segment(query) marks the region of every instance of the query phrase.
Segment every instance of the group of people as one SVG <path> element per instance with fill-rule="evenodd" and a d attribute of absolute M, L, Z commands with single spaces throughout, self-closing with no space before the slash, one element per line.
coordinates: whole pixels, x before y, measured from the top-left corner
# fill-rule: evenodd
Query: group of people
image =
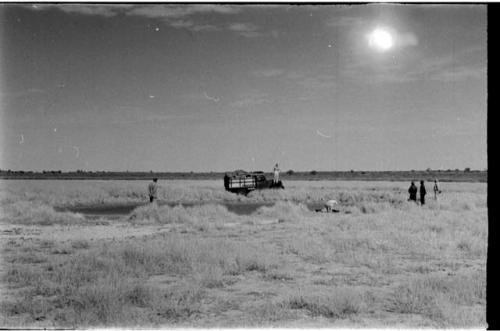
<path fill-rule="evenodd" d="M 412 201 L 417 202 L 417 193 L 420 192 L 420 204 L 423 205 L 425 204 L 425 196 L 427 193 L 423 180 L 420 181 L 420 188 L 418 189 L 413 180 L 408 190 L 409 196 L 408 201 Z M 148 185 L 148 192 L 151 204 L 157 198 L 158 188 L 157 183 L 158 179 L 153 177 L 153 181 Z M 335 200 L 331 200 L 324 204 L 327 212 L 335 210 L 337 203 Z M 434 181 L 433 193 L 434 191 L 434 199 L 437 200 L 437 195 L 441 192 L 439 188 L 438 181 L 436 178 Z M 276 183 L 279 181 L 279 168 L 277 163 L 273 169 L 274 175 L 273 181 Z M 225 185 L 226 183 L 226 176 L 225 178 Z"/>
<path fill-rule="evenodd" d="M 420 196 L 420 204 L 423 205 L 425 204 L 425 196 L 427 192 L 422 179 L 420 182 L 420 187 L 418 191 L 417 187 L 413 181 L 412 181 L 410 186 L 408 190 L 409 194 L 409 198 L 408 201 L 412 201 L 417 202 L 417 193 L 419 190 Z M 434 185 L 433 189 L 434 193 L 434 199 L 437 200 L 437 195 L 442 192 L 439 189 L 438 182 L 436 178 L 434 181 Z"/>

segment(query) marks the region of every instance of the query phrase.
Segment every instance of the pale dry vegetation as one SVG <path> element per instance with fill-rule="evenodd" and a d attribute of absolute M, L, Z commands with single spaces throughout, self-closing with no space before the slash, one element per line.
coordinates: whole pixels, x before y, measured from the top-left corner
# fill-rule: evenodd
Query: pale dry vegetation
<path fill-rule="evenodd" d="M 171 201 L 206 201 L 191 207 L 148 204 L 119 219 L 105 222 L 86 219 L 83 215 L 55 211 L 53 206 L 104 203 L 120 203 L 145 200 L 144 183 L 87 182 L 78 191 L 79 183 L 24 182 L 4 188 L 1 194 L 2 251 L 0 325 L 7 327 L 254 327 L 485 327 L 487 225 L 486 184 L 442 183 L 443 194 L 435 202 L 430 195 L 426 206 L 420 206 L 406 201 L 407 183 L 311 182 L 287 183 L 287 190 L 253 192 L 247 197 L 231 195 L 211 182 L 175 182 L 162 188 L 162 198 Z M 238 201 L 277 201 L 275 205 L 262 207 L 250 215 L 235 215 L 219 202 Z M 341 204 L 341 213 L 325 214 L 309 211 L 306 203 L 334 198 Z"/>

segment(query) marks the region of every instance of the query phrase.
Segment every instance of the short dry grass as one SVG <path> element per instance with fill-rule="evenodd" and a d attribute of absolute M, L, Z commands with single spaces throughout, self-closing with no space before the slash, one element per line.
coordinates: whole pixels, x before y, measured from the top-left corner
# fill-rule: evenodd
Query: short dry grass
<path fill-rule="evenodd" d="M 3 236 L 2 244 L 0 325 L 5 327 L 68 328 L 104 327 L 382 327 L 485 328 L 485 274 L 487 231 L 486 185 L 447 183 L 438 201 L 429 198 L 427 205 L 419 206 L 406 201 L 406 183 L 316 182 L 299 182 L 287 186 L 287 190 L 253 192 L 248 197 L 230 196 L 243 201 L 278 201 L 274 206 L 261 208 L 250 216 L 237 216 L 218 203 L 226 200 L 226 194 L 213 183 L 174 183 L 161 194 L 170 200 L 171 194 L 209 203 L 188 208 L 150 205 L 138 208 L 129 215 L 106 225 L 91 225 L 98 231 L 152 229 L 145 234 L 126 237 L 93 237 L 65 240 L 55 235 L 50 240 L 41 238 L 39 230 L 63 234 L 90 228 L 91 222 L 80 215 L 56 212 L 52 206 L 63 204 L 72 205 L 98 201 L 92 194 L 99 190 L 103 202 L 142 199 L 139 183 L 97 183 L 94 188 L 88 180 L 80 193 L 73 183 L 48 183 L 47 188 L 37 182 L 31 187 L 26 183 L 3 190 L 0 195 Z M 309 211 L 304 204 L 332 197 L 341 203 L 342 213 L 322 214 Z"/>
<path fill-rule="evenodd" d="M 25 324 L 47 321 L 49 326 L 78 327 L 116 325 L 126 326 L 147 323 L 150 316 L 155 316 L 154 321 L 173 322 L 187 318 L 199 310 L 205 289 L 224 287 L 228 276 L 235 277 L 249 271 L 265 272 L 275 267 L 272 260 L 273 253 L 260 250 L 267 258 L 262 258 L 254 253 L 255 248 L 243 243 L 236 243 L 225 240 L 202 239 L 174 234 L 145 241 L 139 240 L 128 242 L 102 243 L 92 247 L 83 243 L 73 244 L 81 251 L 74 251 L 63 257 L 54 253 L 54 244 L 44 248 L 39 245 L 25 244 L 18 248 L 19 253 L 5 255 L 6 270 L 4 280 L 18 290 L 19 295 L 16 299 L 2 302 L 2 312 L 8 316 L 23 316 Z M 149 278 L 156 275 L 180 278 L 176 288 L 157 289 L 147 283 Z"/>

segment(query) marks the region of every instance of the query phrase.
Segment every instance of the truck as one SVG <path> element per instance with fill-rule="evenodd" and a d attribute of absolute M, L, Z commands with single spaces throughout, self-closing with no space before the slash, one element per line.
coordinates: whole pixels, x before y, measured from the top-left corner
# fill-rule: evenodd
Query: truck
<path fill-rule="evenodd" d="M 229 174 L 227 172 L 224 177 L 224 186 L 227 191 L 234 193 L 246 195 L 250 192 L 254 190 L 267 189 L 285 189 L 283 184 L 280 180 L 276 183 L 271 179 L 267 179 L 262 171 L 247 172 L 243 170 L 237 170 Z"/>

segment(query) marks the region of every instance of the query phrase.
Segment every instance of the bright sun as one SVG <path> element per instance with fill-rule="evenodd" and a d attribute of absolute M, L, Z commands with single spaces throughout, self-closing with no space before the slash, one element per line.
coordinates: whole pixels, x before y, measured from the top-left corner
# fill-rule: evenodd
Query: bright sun
<path fill-rule="evenodd" d="M 394 44 L 392 35 L 387 31 L 383 29 L 379 28 L 376 28 L 375 30 L 368 35 L 368 41 L 370 46 L 376 48 L 377 50 L 384 51 L 389 50 L 393 45 Z"/>

